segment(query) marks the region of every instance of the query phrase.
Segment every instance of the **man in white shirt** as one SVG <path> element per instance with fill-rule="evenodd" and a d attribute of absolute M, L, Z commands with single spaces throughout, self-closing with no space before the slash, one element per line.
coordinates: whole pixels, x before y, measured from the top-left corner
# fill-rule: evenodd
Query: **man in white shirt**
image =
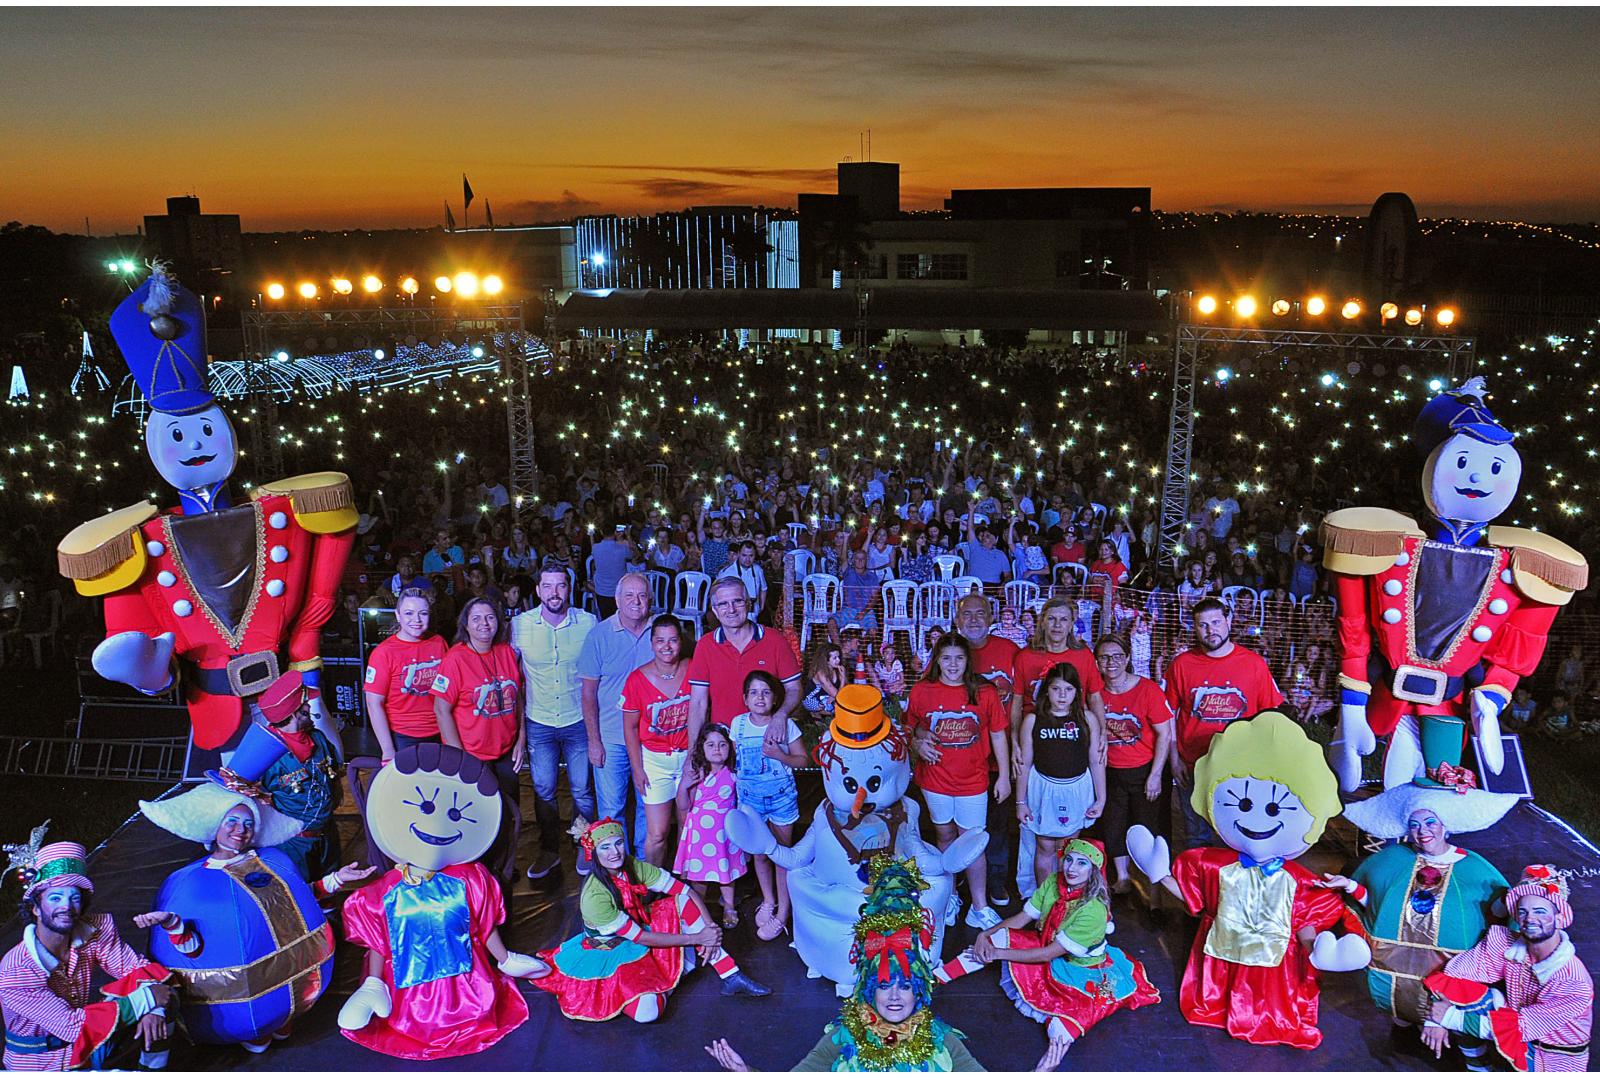
<path fill-rule="evenodd" d="M 767 591 L 767 584 L 764 572 L 760 566 L 756 565 L 756 546 L 753 541 L 747 540 L 739 545 L 735 560 L 731 562 L 718 574 L 718 578 L 735 578 L 743 583 L 751 600 L 751 611 L 758 614 L 764 610 Z"/>

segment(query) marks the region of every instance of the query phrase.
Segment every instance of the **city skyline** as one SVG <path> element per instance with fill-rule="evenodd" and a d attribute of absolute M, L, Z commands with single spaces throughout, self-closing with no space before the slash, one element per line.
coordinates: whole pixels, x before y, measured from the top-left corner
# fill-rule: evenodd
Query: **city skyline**
<path fill-rule="evenodd" d="M 197 193 L 207 211 L 240 214 L 248 231 L 437 225 L 447 199 L 461 223 L 461 172 L 472 177 L 474 224 L 489 201 L 500 224 L 606 212 L 646 212 L 714 202 L 793 206 L 796 192 L 833 190 L 835 163 L 861 155 L 861 133 L 872 130 L 873 158 L 901 163 L 903 209 L 938 208 L 952 187 L 1150 186 L 1157 209 L 1363 212 L 1383 190 L 1407 190 L 1424 216 L 1522 217 L 1529 220 L 1592 221 L 1600 214 L 1600 72 L 1589 59 L 1600 44 L 1600 13 L 1573 9 L 576 9 L 122 9 L 9 9 L 0 66 L 11 74 L 0 158 L 9 194 L 3 216 L 64 231 L 128 232 L 172 194 Z"/>

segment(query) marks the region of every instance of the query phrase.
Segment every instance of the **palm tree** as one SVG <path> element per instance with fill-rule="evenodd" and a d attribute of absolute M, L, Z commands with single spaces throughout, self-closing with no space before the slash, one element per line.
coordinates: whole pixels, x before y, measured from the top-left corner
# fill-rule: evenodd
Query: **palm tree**
<path fill-rule="evenodd" d="M 660 217 L 640 222 L 632 228 L 619 255 L 631 274 L 632 288 L 660 287 L 663 280 L 670 280 L 677 246 L 667 234 L 664 221 Z"/>
<path fill-rule="evenodd" d="M 764 259 L 775 249 L 767 239 L 766 232 L 753 221 L 739 218 L 724 239 L 725 250 L 734 257 L 735 268 L 735 286 L 742 280 L 745 287 L 759 287 L 764 278 Z"/>

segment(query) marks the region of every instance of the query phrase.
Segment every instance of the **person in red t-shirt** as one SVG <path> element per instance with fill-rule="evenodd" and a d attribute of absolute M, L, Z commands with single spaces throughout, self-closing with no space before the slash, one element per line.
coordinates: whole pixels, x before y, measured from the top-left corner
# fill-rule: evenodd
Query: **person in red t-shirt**
<path fill-rule="evenodd" d="M 996 690 L 975 671 L 969 644 L 959 635 L 946 633 L 936 642 L 928 672 L 911 690 L 905 717 L 917 758 L 915 775 L 935 827 L 937 843 L 943 851 L 961 834 L 985 828 L 988 816 L 988 790 L 991 754 L 1000 764 L 994 787 L 994 800 L 1002 803 L 1011 793 L 1007 720 Z M 966 922 L 977 929 L 987 929 L 1000 923 L 1000 917 L 990 905 L 986 888 L 987 861 L 979 858 L 966 871 L 972 904 Z"/>
<path fill-rule="evenodd" d="M 982 595 L 969 593 L 956 602 L 953 613 L 954 628 L 967 642 L 972 652 L 973 666 L 979 676 L 995 688 L 1002 708 L 1009 718 L 1014 663 L 1018 648 L 1016 643 L 989 631 L 994 614 L 989 600 Z M 987 827 L 990 837 L 986 855 L 988 863 L 987 891 L 991 906 L 1000 907 L 1011 903 L 1006 874 L 1013 839 L 1018 833 L 1017 816 L 998 799 L 991 802 Z"/>
<path fill-rule="evenodd" d="M 385 763 L 392 760 L 397 750 L 424 742 L 439 743 L 440 735 L 430 690 L 435 673 L 449 648 L 441 636 L 428 633 L 431 604 L 430 594 L 419 588 L 403 589 L 395 607 L 399 630 L 374 648 L 365 667 L 364 694 L 373 732 Z"/>
<path fill-rule="evenodd" d="M 1107 761 L 1107 800 L 1100 826 L 1117 873 L 1114 891 L 1121 893 L 1132 889 L 1125 835 L 1132 824 L 1142 824 L 1157 835 L 1167 836 L 1164 776 L 1173 736 L 1173 711 L 1159 685 L 1134 673 L 1129 666 L 1130 651 L 1127 639 L 1115 634 L 1103 636 L 1095 645 L 1096 661 L 1105 684 L 1103 695 L 1106 717 Z"/>
<path fill-rule="evenodd" d="M 1052 546 L 1050 556 L 1053 563 L 1083 563 L 1086 554 L 1084 544 L 1079 540 L 1077 527 L 1068 524 L 1063 530 L 1063 538 Z"/>
<path fill-rule="evenodd" d="M 1104 588 L 1104 583 L 1108 581 L 1111 586 L 1110 593 L 1111 603 L 1115 605 L 1119 587 L 1127 583 L 1129 576 L 1128 568 L 1120 561 L 1115 544 L 1108 540 L 1101 540 L 1098 547 L 1098 558 L 1089 566 L 1090 580 L 1090 596 L 1098 599 Z"/>
<path fill-rule="evenodd" d="M 459 615 L 456 639 L 437 669 L 431 689 L 441 740 L 446 745 L 459 747 L 490 766 L 495 772 L 505 809 L 504 821 L 518 814 L 519 773 L 526 760 L 526 726 L 517 721 L 521 714 L 522 666 L 515 650 L 507 641 L 507 624 L 500 618 L 494 604 L 484 597 L 468 598 Z M 515 869 L 504 848 L 511 842 L 513 830 L 505 826 L 490 853 L 483 858 L 486 865 L 500 866 L 497 855 L 505 859 L 505 873 Z"/>
<path fill-rule="evenodd" d="M 1077 671 L 1086 696 L 1086 710 L 1093 714 L 1100 730 L 1104 730 L 1103 682 L 1090 649 L 1077 639 L 1074 627 L 1075 603 L 1063 595 L 1056 595 L 1045 603 L 1037 619 L 1032 645 L 1016 653 L 1013 669 L 1013 692 L 1010 708 L 1013 780 L 1017 781 L 1020 756 L 1019 737 L 1024 715 L 1033 711 L 1040 682 L 1050 669 L 1061 662 L 1071 664 Z M 1018 857 L 1018 886 L 1024 896 L 1031 896 L 1037 885 L 1033 878 L 1033 861 Z M 1032 851 L 1036 837 L 1028 824 L 1022 824 L 1019 852 Z"/>
<path fill-rule="evenodd" d="M 717 629 L 703 635 L 696 644 L 687 672 L 691 698 L 687 743 L 693 746 L 706 719 L 725 726 L 744 711 L 744 681 L 753 671 L 762 670 L 774 676 L 784 688 L 784 699 L 776 705 L 775 716 L 783 722 L 800 706 L 801 669 L 793 648 L 785 636 L 750 619 L 750 596 L 738 577 L 716 579 L 709 592 L 710 608 L 720 624 Z"/>
<path fill-rule="evenodd" d="M 1262 656 L 1231 641 L 1231 615 L 1220 599 L 1206 597 L 1192 608 L 1195 644 L 1172 660 L 1164 678 L 1167 699 L 1176 717 L 1176 733 L 1169 761 L 1188 832 L 1188 847 L 1215 845 L 1221 843 L 1210 826 L 1192 810 L 1192 766 L 1209 748 L 1212 739 L 1230 723 L 1282 705 L 1285 700 Z"/>
<path fill-rule="evenodd" d="M 682 655 L 682 627 L 676 618 L 668 614 L 655 617 L 649 634 L 653 655 L 650 662 L 632 671 L 626 678 L 621 695 L 623 734 L 631 761 L 634 785 L 646 809 L 647 831 L 642 860 L 656 866 L 665 865 L 666 846 L 675 815 L 677 793 L 687 755 L 687 737 L 690 697 L 685 672 L 689 662 Z"/>

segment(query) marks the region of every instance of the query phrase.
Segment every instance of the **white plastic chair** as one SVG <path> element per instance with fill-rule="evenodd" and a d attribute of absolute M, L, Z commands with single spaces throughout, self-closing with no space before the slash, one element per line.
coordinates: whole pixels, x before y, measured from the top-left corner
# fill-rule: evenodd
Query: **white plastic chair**
<path fill-rule="evenodd" d="M 957 599 L 972 592 L 983 596 L 985 586 L 980 578 L 973 576 L 962 576 L 952 579 L 950 584 Z"/>
<path fill-rule="evenodd" d="M 966 563 L 962 556 L 954 554 L 942 554 L 934 557 L 937 579 L 946 582 L 952 581 L 965 573 Z"/>
<path fill-rule="evenodd" d="M 919 593 L 917 583 L 904 579 L 891 579 L 883 584 L 880 589 L 883 611 L 883 642 L 886 647 L 891 642 L 893 631 L 902 630 L 914 636 L 918 626 L 918 605 Z"/>
<path fill-rule="evenodd" d="M 825 626 L 829 620 L 838 613 L 842 604 L 842 581 L 833 575 L 814 573 L 806 576 L 802 582 L 802 607 L 800 641 L 800 652 L 805 653 L 812 626 Z"/>
<path fill-rule="evenodd" d="M 1052 570 L 1052 579 L 1058 586 L 1062 584 L 1063 572 L 1072 579 L 1072 584 L 1082 587 L 1087 582 L 1089 573 L 1086 565 L 1078 562 L 1060 562 L 1053 565 Z"/>
<path fill-rule="evenodd" d="M 652 601 L 652 610 L 655 614 L 668 611 L 670 606 L 673 575 L 664 571 L 653 570 L 646 572 L 646 578 L 650 585 Z"/>
<path fill-rule="evenodd" d="M 1040 588 L 1036 583 L 1029 581 L 1014 580 L 1005 584 L 1004 589 L 1005 604 L 1020 614 L 1030 604 L 1040 597 Z"/>
<path fill-rule="evenodd" d="M 1090 504 L 1093 515 L 1096 532 L 1103 534 L 1105 530 L 1105 524 L 1107 519 L 1108 513 L 1107 507 L 1103 504 L 1097 503 Z"/>
<path fill-rule="evenodd" d="M 919 629 L 918 640 L 922 638 L 930 627 L 948 631 L 952 627 L 954 602 L 956 597 L 955 591 L 951 583 L 943 581 L 929 581 L 918 586 Z"/>
<path fill-rule="evenodd" d="M 788 553 L 785 557 L 791 560 L 793 568 L 793 577 L 800 582 L 815 572 L 817 559 L 813 552 L 803 549 L 798 549 Z"/>
<path fill-rule="evenodd" d="M 703 623 L 711 582 L 709 575 L 696 571 L 683 571 L 678 574 L 674 583 L 674 598 L 671 614 L 681 621 L 685 620 L 693 623 L 697 639 L 703 632 Z"/>

